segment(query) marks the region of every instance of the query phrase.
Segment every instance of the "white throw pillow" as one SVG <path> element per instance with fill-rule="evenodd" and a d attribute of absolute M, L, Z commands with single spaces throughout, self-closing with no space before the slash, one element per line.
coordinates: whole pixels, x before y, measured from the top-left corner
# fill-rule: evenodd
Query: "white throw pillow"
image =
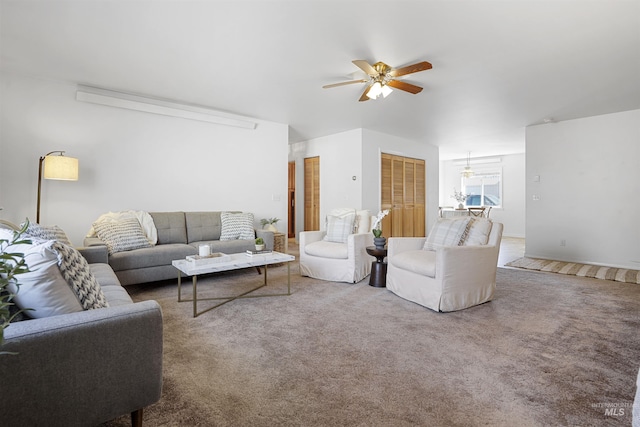
<path fill-rule="evenodd" d="M 142 248 L 151 247 L 151 243 L 148 241 L 140 224 L 136 218 L 127 218 L 117 221 L 105 221 L 93 223 L 93 226 L 99 238 L 106 244 L 109 254 Z"/>
<path fill-rule="evenodd" d="M 371 232 L 371 214 L 369 210 L 358 210 L 356 213 L 356 225 L 354 231 L 354 233 L 358 234 L 367 233 Z"/>
<path fill-rule="evenodd" d="M 462 244 L 462 238 L 471 218 L 466 217 L 452 219 L 444 218 L 439 219 L 433 227 L 426 239 L 423 249 L 426 250 L 435 250 L 439 247 L 448 246 L 458 246 Z"/>
<path fill-rule="evenodd" d="M 32 310 L 24 311 L 26 315 L 33 318 L 42 318 L 57 315 L 83 311 L 83 307 L 63 276 L 58 266 L 58 255 L 52 247 L 55 241 L 43 241 L 32 237 L 32 244 L 15 245 L 10 247 L 11 252 L 24 254 L 26 263 L 30 271 L 16 276 L 19 287 L 11 283 L 8 287 L 9 292 L 16 294 L 14 301 L 19 308 Z M 11 241 L 12 237 L 12 231 L 0 229 L 0 239 Z"/>
<path fill-rule="evenodd" d="M 487 245 L 489 236 L 492 226 L 492 220 L 485 218 L 471 218 L 468 226 L 462 238 L 462 245 L 467 246 Z"/>
<path fill-rule="evenodd" d="M 254 217 L 252 213 L 241 213 L 221 212 L 221 233 L 220 240 L 251 240 L 255 239 L 254 221 Z"/>
<path fill-rule="evenodd" d="M 327 227 L 326 234 L 324 238 L 328 242 L 345 243 L 349 235 L 353 234 L 355 218 L 355 210 L 350 213 L 342 216 L 327 215 Z"/>

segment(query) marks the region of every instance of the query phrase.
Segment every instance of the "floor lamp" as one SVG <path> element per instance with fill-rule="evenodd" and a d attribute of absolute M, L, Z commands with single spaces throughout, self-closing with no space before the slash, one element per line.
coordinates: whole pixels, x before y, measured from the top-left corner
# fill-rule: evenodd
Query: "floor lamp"
<path fill-rule="evenodd" d="M 61 180 L 74 181 L 78 181 L 78 158 L 64 157 L 64 151 L 52 151 L 39 158 L 38 183 L 36 224 L 40 222 L 41 187 L 42 179 Z M 55 156 L 50 155 L 55 153 L 59 153 L 59 155 Z"/>

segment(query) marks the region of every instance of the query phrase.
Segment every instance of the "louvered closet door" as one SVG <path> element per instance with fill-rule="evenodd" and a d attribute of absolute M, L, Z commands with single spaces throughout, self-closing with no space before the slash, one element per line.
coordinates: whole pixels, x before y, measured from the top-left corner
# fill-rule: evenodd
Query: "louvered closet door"
<path fill-rule="evenodd" d="M 319 199 L 320 195 L 319 172 L 319 157 L 304 158 L 304 231 L 310 231 L 319 230 Z"/>
<path fill-rule="evenodd" d="M 425 228 L 425 161 L 382 153 L 381 158 L 381 209 L 391 208 L 391 213 L 382 221 L 383 236 L 388 237 L 423 237 Z"/>

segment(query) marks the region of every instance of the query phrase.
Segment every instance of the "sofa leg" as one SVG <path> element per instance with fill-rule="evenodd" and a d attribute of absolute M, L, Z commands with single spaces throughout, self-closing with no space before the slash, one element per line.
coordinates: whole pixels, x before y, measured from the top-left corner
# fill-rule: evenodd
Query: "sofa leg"
<path fill-rule="evenodd" d="M 257 273 L 260 274 L 261 274 L 261 272 L 260 267 L 256 267 Z"/>
<path fill-rule="evenodd" d="M 143 408 L 138 409 L 138 410 L 131 412 L 131 421 L 132 427 L 142 427 L 143 423 Z"/>

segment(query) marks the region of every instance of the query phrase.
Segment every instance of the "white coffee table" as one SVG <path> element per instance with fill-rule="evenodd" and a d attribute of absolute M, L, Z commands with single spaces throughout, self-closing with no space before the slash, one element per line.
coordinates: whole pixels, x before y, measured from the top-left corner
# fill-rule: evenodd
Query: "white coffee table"
<path fill-rule="evenodd" d="M 244 253 L 226 255 L 223 260 L 211 263 L 207 263 L 199 265 L 195 265 L 185 259 L 173 260 L 172 265 L 179 270 L 178 277 L 178 302 L 193 301 L 193 318 L 197 316 L 236 299 L 243 298 L 248 298 L 291 295 L 290 276 L 290 262 L 295 260 L 294 256 L 277 252 L 270 252 L 272 253 L 249 256 Z M 264 283 L 257 287 L 237 295 L 212 298 L 198 298 L 197 289 L 197 279 L 198 275 L 220 272 L 251 267 L 264 267 Z M 267 285 L 268 269 L 268 265 L 287 263 L 287 293 L 250 295 L 253 292 Z M 192 277 L 193 289 L 193 299 L 182 299 L 181 294 L 181 276 L 180 272 Z M 197 306 L 198 301 L 205 301 L 207 300 L 223 300 L 223 301 L 198 313 Z"/>

